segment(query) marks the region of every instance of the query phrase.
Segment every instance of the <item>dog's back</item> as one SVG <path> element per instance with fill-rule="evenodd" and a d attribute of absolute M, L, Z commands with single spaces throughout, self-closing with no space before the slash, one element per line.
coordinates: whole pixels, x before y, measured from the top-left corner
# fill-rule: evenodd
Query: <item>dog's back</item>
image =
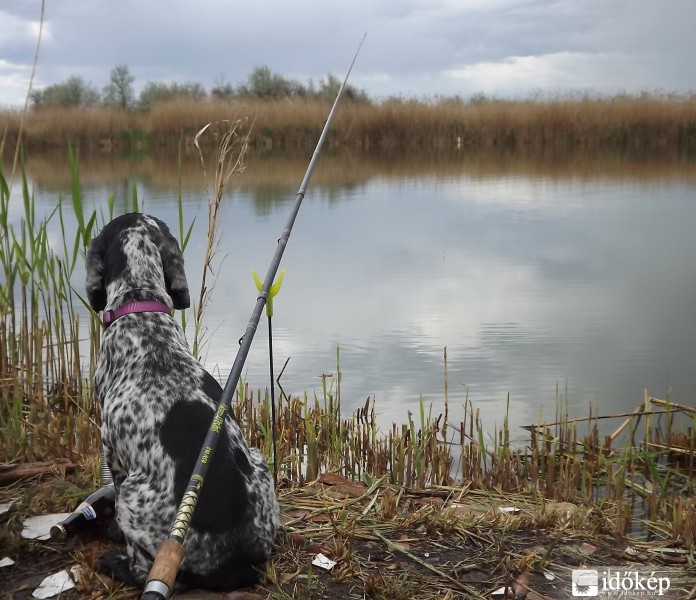
<path fill-rule="evenodd" d="M 169 314 L 149 311 L 128 313 L 114 320 L 103 333 L 95 383 L 102 410 L 102 433 L 106 456 L 113 473 L 117 491 L 117 520 L 126 537 L 129 559 L 115 555 L 103 557 L 101 567 L 118 578 L 142 585 L 147 577 L 158 544 L 167 537 L 223 390 L 191 355 L 182 330 Z M 225 590 L 254 582 L 256 569 L 270 554 L 278 524 L 278 507 L 271 479 L 263 455 L 247 446 L 237 423 L 228 415 L 224 420 L 220 440 L 211 461 L 185 543 L 185 557 L 180 574 L 186 584 Z M 157 302 L 168 308 L 186 308 L 190 302 L 179 246 L 163 222 L 136 212 L 113 220 L 93 241 L 87 256 L 87 294 L 93 309 L 107 312 L 142 302 Z"/>

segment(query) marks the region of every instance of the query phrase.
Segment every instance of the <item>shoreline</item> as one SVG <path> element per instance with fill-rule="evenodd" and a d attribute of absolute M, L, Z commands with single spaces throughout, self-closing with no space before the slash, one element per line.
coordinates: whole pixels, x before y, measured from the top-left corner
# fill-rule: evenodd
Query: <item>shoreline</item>
<path fill-rule="evenodd" d="M 369 484 L 326 473 L 300 487 L 280 487 L 281 527 L 271 559 L 266 565 L 259 584 L 241 593 L 246 600 L 266 600 L 304 597 L 331 599 L 372 597 L 401 599 L 480 598 L 524 597 L 536 600 L 570 598 L 575 569 L 617 569 L 643 579 L 655 574 L 668 584 L 664 598 L 692 598 L 696 591 L 692 547 L 670 540 L 639 541 L 618 533 L 611 518 L 600 507 L 549 501 L 527 495 L 458 487 L 435 486 L 427 489 L 403 488 L 377 478 Z M 74 491 L 85 483 L 84 475 L 65 479 L 50 477 L 21 484 L 10 491 L 20 500 L 0 520 L 3 555 L 16 560 L 13 566 L 4 567 L 0 593 L 26 599 L 45 576 L 77 565 L 81 572 L 76 588 L 59 596 L 67 599 L 88 597 L 137 599 L 141 592 L 100 576 L 95 570 L 96 556 L 114 545 L 97 540 L 70 538 L 64 542 L 23 540 L 20 536 L 22 518 L 57 510 L 72 510 L 77 502 Z M 186 591 L 173 598 L 212 599 L 220 595 L 202 591 Z M 329 570 L 316 566 L 319 553 L 337 563 Z M 0 502 L 6 502 L 9 490 L 0 487 Z"/>

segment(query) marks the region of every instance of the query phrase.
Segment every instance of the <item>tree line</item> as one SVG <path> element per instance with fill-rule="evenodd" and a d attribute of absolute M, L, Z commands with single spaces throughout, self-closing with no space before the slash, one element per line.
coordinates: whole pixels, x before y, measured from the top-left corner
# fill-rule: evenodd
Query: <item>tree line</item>
<path fill-rule="evenodd" d="M 334 100 L 342 82 L 331 72 L 317 83 L 310 80 L 306 83 L 286 78 L 264 66 L 254 68 L 248 76 L 247 81 L 237 87 L 225 81 L 218 81 L 208 93 L 202 84 L 194 82 L 182 83 L 173 82 L 167 83 L 149 81 L 137 96 L 134 89 L 135 78 L 125 64 L 111 69 L 109 82 L 101 89 L 85 81 L 81 76 L 75 75 L 62 82 L 31 93 L 31 103 L 34 108 L 55 106 L 90 107 L 106 106 L 129 110 L 148 110 L 155 104 L 177 98 L 231 100 L 241 98 L 274 99 L 289 98 L 305 98 Z M 344 90 L 344 98 L 360 102 L 370 102 L 366 92 L 348 84 Z"/>

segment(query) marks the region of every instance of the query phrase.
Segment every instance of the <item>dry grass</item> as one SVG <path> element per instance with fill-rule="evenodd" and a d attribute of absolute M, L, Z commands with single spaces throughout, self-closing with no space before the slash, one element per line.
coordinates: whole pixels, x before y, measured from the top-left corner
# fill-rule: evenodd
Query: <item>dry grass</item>
<path fill-rule="evenodd" d="M 641 148 L 674 146 L 684 148 L 696 147 L 696 98 L 692 96 L 643 95 L 604 98 L 581 97 L 517 100 L 484 100 L 465 102 L 454 99 L 422 100 L 396 99 L 375 103 L 344 102 L 336 116 L 327 145 L 369 149 L 444 148 L 547 148 L 598 147 Z M 25 147 L 64 147 L 69 143 L 90 147 L 177 147 L 181 138 L 191 140 L 203 124 L 245 115 L 257 123 L 249 139 L 250 146 L 284 148 L 314 147 L 330 105 L 318 100 L 239 100 L 231 102 L 183 99 L 155 105 L 149 113 L 124 112 L 113 109 L 89 109 L 51 108 L 31 111 L 25 118 Z M 0 126 L 7 131 L 8 143 L 16 140 L 20 116 L 18 112 L 0 113 Z M 225 133 L 222 129 L 214 133 L 219 137 Z"/>
<path fill-rule="evenodd" d="M 686 598 L 693 584 L 696 565 L 681 544 L 658 539 L 651 542 L 629 541 L 616 534 L 611 516 L 598 508 L 546 501 L 528 495 L 476 490 L 469 487 L 435 486 L 425 490 L 392 485 L 383 477 L 366 484 L 328 473 L 301 487 L 280 488 L 281 530 L 260 584 L 239 597 L 248 600 L 263 600 L 295 598 L 337 599 L 354 598 L 399 599 L 490 598 L 492 591 L 508 585 L 518 594 L 528 589 L 528 598 L 559 598 L 559 590 L 570 590 L 570 571 L 579 566 L 623 565 L 627 568 L 670 573 L 672 590 L 682 589 L 677 598 Z M 43 576 L 77 563 L 82 569 L 78 590 L 65 594 L 64 598 L 138 598 L 139 592 L 105 578 L 95 571 L 96 558 L 104 549 L 104 543 L 71 539 L 64 543 L 35 543 L 19 539 L 22 516 L 67 508 L 87 492 L 71 480 L 49 479 L 43 482 L 10 490 L 19 501 L 0 533 L 6 552 L 34 557 L 35 568 L 30 571 L 25 560 L 21 565 L 24 570 L 0 585 L 0 592 L 21 588 L 30 591 Z M 319 552 L 337 562 L 330 572 L 311 564 Z M 220 596 L 199 594 L 181 597 L 212 599 Z M 0 502 L 9 496 L 0 492 Z"/>
<path fill-rule="evenodd" d="M 131 141 L 130 134 L 141 129 L 141 121 L 138 115 L 111 108 L 84 108 L 53 107 L 28 112 L 25 117 L 23 136 L 25 148 L 38 148 L 65 147 L 69 144 L 86 148 L 104 146 L 127 146 Z M 18 111 L 9 111 L 1 115 L 0 122 L 6 131 L 6 144 L 14 147 L 22 113 Z"/>

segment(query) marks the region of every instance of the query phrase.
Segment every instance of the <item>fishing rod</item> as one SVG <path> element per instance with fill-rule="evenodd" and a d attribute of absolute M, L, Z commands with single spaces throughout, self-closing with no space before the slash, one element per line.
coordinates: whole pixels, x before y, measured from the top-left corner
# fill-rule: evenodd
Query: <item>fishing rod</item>
<path fill-rule="evenodd" d="M 208 465 L 219 440 L 220 424 L 230 408 L 245 361 L 247 357 L 263 310 L 269 298 L 270 291 L 295 221 L 304 197 L 330 125 L 359 52 L 366 36 L 366 33 L 360 42 L 344 79 L 340 87 L 300 186 L 290 215 L 282 232 L 244 335 L 209 429 L 204 440 L 199 456 L 188 484 L 181 501 L 168 537 L 159 546 L 142 595 L 140 600 L 169 600 L 175 580 L 184 557 L 183 544 L 204 483 Z"/>

